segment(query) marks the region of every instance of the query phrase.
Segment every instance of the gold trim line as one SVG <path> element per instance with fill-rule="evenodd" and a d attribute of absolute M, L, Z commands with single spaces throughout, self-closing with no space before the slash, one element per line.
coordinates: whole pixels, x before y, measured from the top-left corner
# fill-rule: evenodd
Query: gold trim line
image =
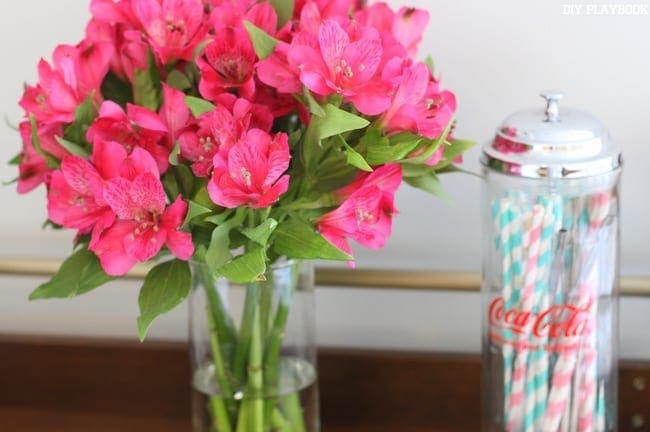
<path fill-rule="evenodd" d="M 480 290 L 481 278 L 479 273 L 473 272 L 423 271 L 372 269 L 355 269 L 320 267 L 316 269 L 316 285 L 334 287 L 395 289 L 437 291 L 476 292 Z M 61 264 L 60 260 L 46 259 L 0 258 L 0 275 L 35 276 L 50 276 L 54 274 Z M 620 293 L 627 296 L 645 296 L 650 297 L 650 277 L 637 276 L 639 277 L 622 277 L 620 283 Z M 146 274 L 147 266 L 138 265 L 125 278 L 130 279 L 142 279 Z"/>

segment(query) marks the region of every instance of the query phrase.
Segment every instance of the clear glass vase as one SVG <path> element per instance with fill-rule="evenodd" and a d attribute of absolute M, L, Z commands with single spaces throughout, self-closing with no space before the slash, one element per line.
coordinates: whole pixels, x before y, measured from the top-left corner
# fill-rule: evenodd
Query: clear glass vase
<path fill-rule="evenodd" d="M 233 283 L 225 279 L 212 277 L 205 264 L 192 262 L 193 282 L 189 313 L 192 374 L 192 419 L 194 432 L 316 432 L 320 431 L 318 389 L 316 366 L 314 280 L 311 262 L 289 261 L 271 266 L 265 274 L 265 280 L 244 285 Z"/>

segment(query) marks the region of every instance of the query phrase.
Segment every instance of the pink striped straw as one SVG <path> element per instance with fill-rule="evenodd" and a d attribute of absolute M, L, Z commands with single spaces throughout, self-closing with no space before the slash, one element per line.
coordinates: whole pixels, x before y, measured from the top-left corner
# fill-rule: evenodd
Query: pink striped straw
<path fill-rule="evenodd" d="M 578 432 L 591 432 L 594 428 L 594 413 L 596 409 L 597 381 L 597 360 L 596 317 L 597 309 L 594 304 L 591 309 L 589 318 L 590 332 L 588 338 L 588 348 L 584 356 L 582 367 L 583 374 L 580 384 L 580 395 L 578 427 Z M 593 196 L 589 201 L 588 209 L 589 215 L 589 239 L 596 241 L 598 232 L 609 212 L 610 206 L 610 193 L 601 193 Z M 599 267 L 597 258 L 593 264 L 586 282 L 581 288 L 581 299 L 588 304 L 597 301 L 599 288 Z M 594 245 L 594 249 L 598 246 Z"/>
<path fill-rule="evenodd" d="M 535 299 L 535 283 L 537 279 L 537 264 L 539 256 L 540 241 L 544 211 L 543 205 L 534 205 L 533 210 L 530 227 L 527 229 L 527 233 L 524 237 L 524 248 L 528 248 L 525 270 L 525 274 L 524 285 L 522 293 L 522 310 L 528 310 L 532 309 Z M 517 355 L 515 359 L 515 364 L 512 376 L 512 385 L 507 407 L 508 415 L 508 423 L 506 429 L 509 431 L 519 431 L 523 422 L 524 406 L 524 394 L 527 371 L 527 367 L 528 349 L 524 345 L 517 347 Z M 518 337 L 522 342 L 526 341 L 527 337 L 525 334 Z"/>

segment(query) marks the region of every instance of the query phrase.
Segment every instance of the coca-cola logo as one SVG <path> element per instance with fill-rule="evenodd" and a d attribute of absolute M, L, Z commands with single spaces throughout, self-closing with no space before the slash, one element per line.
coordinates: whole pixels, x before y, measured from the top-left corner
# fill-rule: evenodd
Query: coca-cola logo
<path fill-rule="evenodd" d="M 530 338 L 544 339 L 554 343 L 566 344 L 574 342 L 593 331 L 592 307 L 594 307 L 594 302 L 590 301 L 580 306 L 568 303 L 552 305 L 545 310 L 535 311 L 519 309 L 517 305 L 509 306 L 503 297 L 495 297 L 490 303 L 488 313 L 491 337 L 501 343 L 527 343 L 526 340 Z"/>

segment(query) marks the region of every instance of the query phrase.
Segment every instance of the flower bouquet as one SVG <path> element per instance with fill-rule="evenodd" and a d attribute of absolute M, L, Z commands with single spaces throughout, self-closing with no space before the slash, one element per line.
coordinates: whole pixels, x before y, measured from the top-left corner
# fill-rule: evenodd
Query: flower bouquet
<path fill-rule="evenodd" d="M 285 338 L 294 293 L 312 280 L 302 262 L 317 259 L 354 262 L 349 239 L 372 249 L 382 248 L 391 232 L 395 194 L 402 181 L 440 196 L 439 174 L 458 170 L 453 164 L 472 143 L 451 138 L 456 102 L 453 93 L 442 90 L 431 63 L 414 60 L 428 17 L 427 11 L 403 8 L 396 12 L 382 2 L 369 7 L 353 0 L 91 0 L 92 18 L 79 45 L 58 45 L 50 61 L 40 60 L 37 85 L 27 86 L 20 102 L 26 116 L 20 127 L 23 150 L 12 162 L 19 168 L 18 193 L 25 193 L 44 183 L 47 189 L 48 226 L 77 231 L 73 252 L 53 278 L 32 292 L 31 299 L 66 298 L 85 293 L 129 272 L 136 263 L 152 263 L 139 296 L 138 332 L 142 340 L 155 318 L 177 306 L 193 292 L 203 290 L 205 325 L 203 337 L 210 345 L 202 357 L 209 367 L 200 370 L 208 384 L 202 404 L 206 420 L 196 429 L 221 431 L 316 430 L 317 422 L 306 422 L 300 398 L 290 391 L 282 392 Z M 243 286 L 245 291 L 239 329 L 234 323 L 221 283 Z"/>

